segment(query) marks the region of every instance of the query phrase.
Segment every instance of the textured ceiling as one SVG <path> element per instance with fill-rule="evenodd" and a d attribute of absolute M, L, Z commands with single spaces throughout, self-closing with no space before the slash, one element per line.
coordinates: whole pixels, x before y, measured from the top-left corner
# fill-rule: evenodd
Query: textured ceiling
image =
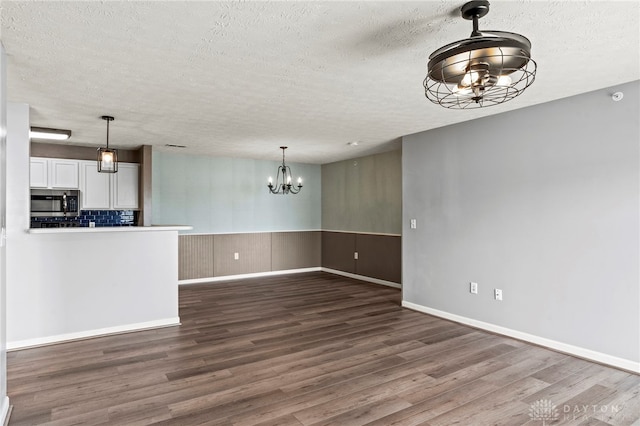
<path fill-rule="evenodd" d="M 110 144 L 116 147 L 137 147 L 143 144 L 178 152 L 275 160 L 280 157 L 279 145 L 288 145 L 287 158 L 293 162 L 326 163 L 387 150 L 398 145 L 400 136 L 640 79 L 640 2 L 492 1 L 490 14 L 480 20 L 480 29 L 518 32 L 530 38 L 538 70 L 535 83 L 519 97 L 503 105 L 474 110 L 447 110 L 427 101 L 422 87 L 428 55 L 442 45 L 470 36 L 471 24 L 458 16 L 463 1 L 411 2 L 218 2 L 137 1 L 127 2 L 1 1 L 0 6 L 2 27 L 0 37 L 7 53 L 7 100 L 31 104 L 31 125 L 70 129 L 74 132 L 69 144 L 97 146 L 105 143 L 106 124 L 99 116 L 112 115 Z M 166 144 L 186 145 L 187 149 L 167 148 Z M 359 146 L 346 145 L 359 140 Z"/>

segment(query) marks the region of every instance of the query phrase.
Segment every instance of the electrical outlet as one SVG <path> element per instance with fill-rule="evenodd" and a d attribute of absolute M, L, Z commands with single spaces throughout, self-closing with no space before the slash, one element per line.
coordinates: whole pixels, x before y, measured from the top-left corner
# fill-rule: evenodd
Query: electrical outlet
<path fill-rule="evenodd" d="M 357 260 L 358 260 L 358 252 L 354 252 L 354 259 Z"/>
<path fill-rule="evenodd" d="M 235 252 L 237 253 L 234 253 L 234 260 L 239 260 L 239 253 Z"/>
<path fill-rule="evenodd" d="M 503 296 L 502 291 L 501 289 L 496 289 L 495 288 L 494 293 L 495 300 L 501 301 L 503 300 Z"/>
<path fill-rule="evenodd" d="M 474 294 L 478 294 L 478 284 L 474 282 L 470 282 L 470 293 Z"/>
<path fill-rule="evenodd" d="M 415 219 L 411 219 L 410 222 L 410 228 L 413 229 L 417 229 L 417 220 Z"/>

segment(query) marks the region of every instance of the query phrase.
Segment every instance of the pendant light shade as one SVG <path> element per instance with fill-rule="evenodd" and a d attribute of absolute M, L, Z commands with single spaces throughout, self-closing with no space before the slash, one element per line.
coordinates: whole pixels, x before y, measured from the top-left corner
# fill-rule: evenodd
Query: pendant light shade
<path fill-rule="evenodd" d="M 446 108 L 463 109 L 484 107 L 506 102 L 521 94 L 534 81 L 537 65 L 531 58 L 531 43 L 526 37 L 514 33 L 498 31 L 478 31 L 478 20 L 489 12 L 489 2 L 485 0 L 467 2 L 461 9 L 462 18 L 473 21 L 473 30 L 469 38 L 451 43 L 433 52 L 429 58 L 427 75 L 423 83 L 426 97 L 431 101 Z"/>
<path fill-rule="evenodd" d="M 118 171 L 118 167 L 117 150 L 109 148 L 109 122 L 114 120 L 114 117 L 110 116 L 102 116 L 101 118 L 107 121 L 107 127 L 106 148 L 99 148 L 97 152 L 98 156 L 97 161 L 98 172 L 103 173 L 115 173 Z"/>

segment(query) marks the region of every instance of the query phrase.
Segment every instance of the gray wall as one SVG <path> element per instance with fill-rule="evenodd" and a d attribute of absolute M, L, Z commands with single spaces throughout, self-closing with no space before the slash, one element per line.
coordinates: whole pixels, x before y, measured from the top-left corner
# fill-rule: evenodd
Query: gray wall
<path fill-rule="evenodd" d="M 401 222 L 402 202 L 402 150 L 390 152 L 322 165 L 322 229 L 344 231 L 401 234 Z"/>
<path fill-rule="evenodd" d="M 409 302 L 637 362 L 640 358 L 639 221 L 639 101 L 640 83 L 636 82 L 404 137 L 403 146 L 403 299 Z M 471 296 L 468 289 L 470 280 L 479 282 L 480 294 Z M 492 300 L 492 288 L 502 288 L 505 301 Z M 621 102 L 613 102 L 610 95 L 616 91 L 623 91 L 625 96 Z M 409 229 L 409 220 L 417 218 L 418 229 Z"/>
<path fill-rule="evenodd" d="M 182 224 L 194 226 L 192 233 L 224 233 L 305 230 L 319 230 L 321 225 L 321 165 L 289 163 L 295 176 L 303 178 L 304 187 L 297 196 L 279 196 L 268 193 L 267 182 L 269 175 L 274 177 L 280 162 L 232 158 L 225 158 L 168 153 L 153 150 L 152 224 Z"/>

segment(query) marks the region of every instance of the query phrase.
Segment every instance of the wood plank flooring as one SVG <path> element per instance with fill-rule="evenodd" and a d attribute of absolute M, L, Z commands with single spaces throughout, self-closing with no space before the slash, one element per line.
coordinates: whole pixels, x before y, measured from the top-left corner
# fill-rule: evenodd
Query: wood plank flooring
<path fill-rule="evenodd" d="M 47 424 L 52 425 L 347 425 L 534 425 L 625 425 L 640 424 L 640 376 L 604 366 L 401 308 L 400 291 L 325 273 L 311 273 L 180 287 L 180 326 L 92 339 L 8 353 L 8 393 L 14 407 L 9 425 Z"/>

